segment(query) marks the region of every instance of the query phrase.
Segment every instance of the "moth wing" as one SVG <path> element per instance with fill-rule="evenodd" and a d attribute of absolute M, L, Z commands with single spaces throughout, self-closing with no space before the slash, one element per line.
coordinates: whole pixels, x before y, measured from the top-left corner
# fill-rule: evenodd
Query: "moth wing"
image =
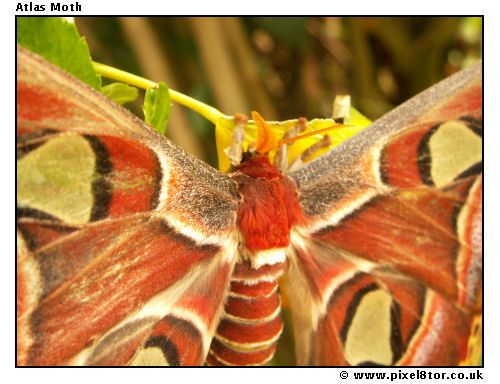
<path fill-rule="evenodd" d="M 289 175 L 298 185 L 300 203 L 307 217 L 307 225 L 295 229 L 291 244 L 288 292 L 293 313 L 299 364 L 341 365 L 354 364 L 453 365 L 473 361 L 479 345 L 482 303 L 482 70 L 478 63 L 418 95 L 331 151 Z"/>
<path fill-rule="evenodd" d="M 18 46 L 17 57 L 17 361 L 19 365 L 53 365 L 76 364 L 112 365 L 158 363 L 193 365 L 203 363 L 220 315 L 235 260 L 233 235 L 237 195 L 235 183 L 229 178 L 186 153 L 131 114 L 86 85 L 27 50 Z"/>

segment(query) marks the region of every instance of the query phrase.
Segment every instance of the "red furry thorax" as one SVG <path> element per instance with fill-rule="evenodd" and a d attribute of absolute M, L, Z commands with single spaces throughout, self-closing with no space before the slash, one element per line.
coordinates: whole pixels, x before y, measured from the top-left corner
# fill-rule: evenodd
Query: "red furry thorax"
<path fill-rule="evenodd" d="M 299 203 L 295 184 L 276 167 L 270 163 L 266 155 L 258 155 L 238 165 L 232 177 L 237 182 L 241 200 L 237 213 L 237 220 L 239 229 L 245 240 L 245 244 L 248 250 L 253 252 L 275 248 L 280 248 L 289 246 L 291 227 L 305 219 Z"/>

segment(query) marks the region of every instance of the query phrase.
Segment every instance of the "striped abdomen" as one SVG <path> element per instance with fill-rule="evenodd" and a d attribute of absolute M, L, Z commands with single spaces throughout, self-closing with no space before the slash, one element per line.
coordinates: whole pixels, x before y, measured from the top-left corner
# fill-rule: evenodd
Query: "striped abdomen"
<path fill-rule="evenodd" d="M 231 281 L 230 290 L 225 307 L 225 311 L 211 345 L 210 352 L 206 361 L 208 365 L 256 365 L 265 363 L 273 357 L 278 339 L 282 331 L 281 307 L 277 280 L 284 270 L 284 263 L 278 263 L 270 265 L 266 264 L 257 269 L 253 269 L 248 261 L 241 261 L 235 267 Z"/>
<path fill-rule="evenodd" d="M 240 164 L 231 176 L 238 183 L 238 191 L 241 199 L 237 212 L 237 226 L 242 238 L 239 249 L 240 258 L 235 266 L 232 276 L 224 313 L 212 342 L 206 362 L 211 365 L 259 365 L 268 361 L 273 357 L 279 337 L 283 329 L 278 283 L 278 279 L 284 270 L 286 258 L 284 249 L 290 244 L 290 228 L 304 218 L 297 198 L 296 187 L 291 180 L 283 176 L 279 169 L 270 163 L 266 156 L 256 156 Z"/>

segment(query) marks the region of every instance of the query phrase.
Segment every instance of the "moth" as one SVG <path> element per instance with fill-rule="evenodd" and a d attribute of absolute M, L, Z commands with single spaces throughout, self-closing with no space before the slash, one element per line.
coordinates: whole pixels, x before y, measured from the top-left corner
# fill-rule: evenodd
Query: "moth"
<path fill-rule="evenodd" d="M 475 365 L 481 348 L 482 316 L 482 63 L 474 65 L 416 96 L 322 156 L 292 171 L 283 171 L 270 162 L 263 143 L 236 162 L 229 174 L 223 174 L 194 158 L 121 107 L 37 55 L 17 47 L 17 365 L 259 365 L 271 359 L 283 326 L 278 278 L 284 275 L 293 321 L 297 363 L 301 365 Z"/>

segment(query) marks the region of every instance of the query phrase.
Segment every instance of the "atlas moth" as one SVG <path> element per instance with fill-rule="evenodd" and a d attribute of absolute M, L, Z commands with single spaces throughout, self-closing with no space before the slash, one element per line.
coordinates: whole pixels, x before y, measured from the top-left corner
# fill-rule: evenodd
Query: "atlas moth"
<path fill-rule="evenodd" d="M 481 62 L 447 79 L 409 101 L 323 155 L 290 171 L 271 164 L 265 152 L 273 146 L 276 138 L 260 139 L 254 151 L 241 153 L 241 131 L 234 134 L 233 147 L 226 149 L 233 164 L 229 174 L 223 174 L 194 158 L 121 107 L 38 56 L 18 46 L 17 59 L 17 365 L 258 365 L 272 358 L 282 327 L 278 278 L 284 275 L 293 324 L 298 365 L 470 365 L 478 362 L 482 339 L 482 74 Z M 265 120 L 256 123 L 265 131 Z"/>

